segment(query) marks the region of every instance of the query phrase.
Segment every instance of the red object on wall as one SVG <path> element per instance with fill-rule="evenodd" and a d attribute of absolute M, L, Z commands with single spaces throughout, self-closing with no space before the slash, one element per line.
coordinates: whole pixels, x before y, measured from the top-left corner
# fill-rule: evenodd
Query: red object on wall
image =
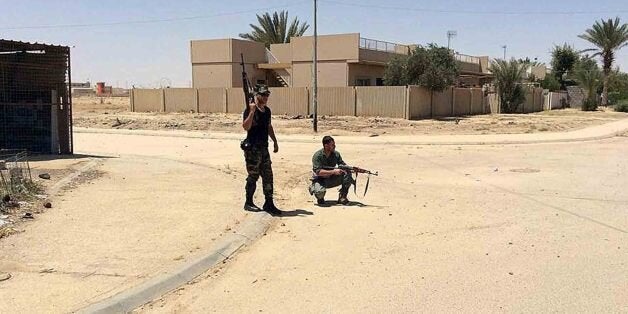
<path fill-rule="evenodd" d="M 101 95 L 105 93 L 105 83 L 103 82 L 98 82 L 96 83 L 97 85 L 97 95 Z"/>

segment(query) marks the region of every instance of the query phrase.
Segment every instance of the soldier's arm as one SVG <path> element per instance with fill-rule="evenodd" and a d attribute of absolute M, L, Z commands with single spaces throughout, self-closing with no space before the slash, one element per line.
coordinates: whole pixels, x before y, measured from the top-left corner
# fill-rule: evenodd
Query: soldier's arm
<path fill-rule="evenodd" d="M 255 103 L 251 103 L 253 104 L 250 104 L 248 109 L 243 113 L 243 121 L 242 125 L 244 130 L 248 131 L 253 126 L 253 122 L 256 109 Z"/>
<path fill-rule="evenodd" d="M 269 137 L 272 139 L 275 144 L 277 144 L 278 143 L 276 138 L 272 124 L 273 123 L 269 123 L 268 128 Z"/>
<path fill-rule="evenodd" d="M 323 166 L 321 161 L 317 159 L 315 154 L 312 161 L 313 165 L 313 170 L 316 174 L 319 177 L 326 178 L 335 175 L 341 174 L 341 172 L 339 172 L 339 169 L 324 169 L 322 168 Z"/>

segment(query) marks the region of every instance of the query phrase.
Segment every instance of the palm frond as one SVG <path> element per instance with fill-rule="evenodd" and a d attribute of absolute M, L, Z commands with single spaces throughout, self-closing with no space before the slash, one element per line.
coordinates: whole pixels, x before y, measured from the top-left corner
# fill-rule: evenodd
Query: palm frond
<path fill-rule="evenodd" d="M 268 12 L 260 15 L 256 15 L 257 19 L 258 25 L 249 24 L 253 31 L 246 33 L 239 34 L 239 37 L 245 39 L 264 43 L 268 48 L 272 44 L 289 43 L 291 37 L 297 37 L 302 36 L 309 27 L 307 23 L 299 21 L 299 18 L 294 18 L 289 24 L 289 15 L 288 11 L 275 12 L 272 15 Z"/>

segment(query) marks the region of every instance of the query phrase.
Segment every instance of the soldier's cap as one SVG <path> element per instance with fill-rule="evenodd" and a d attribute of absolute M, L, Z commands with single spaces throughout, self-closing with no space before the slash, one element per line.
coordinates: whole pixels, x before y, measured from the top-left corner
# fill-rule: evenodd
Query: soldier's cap
<path fill-rule="evenodd" d="M 256 95 L 270 95 L 271 92 L 270 91 L 267 85 L 263 84 L 256 84 L 254 88 L 254 91 Z"/>

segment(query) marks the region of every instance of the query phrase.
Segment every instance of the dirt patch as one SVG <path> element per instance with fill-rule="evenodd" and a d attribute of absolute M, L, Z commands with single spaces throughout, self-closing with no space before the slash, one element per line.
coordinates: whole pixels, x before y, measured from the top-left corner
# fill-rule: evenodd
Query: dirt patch
<path fill-rule="evenodd" d="M 52 195 L 48 195 L 46 192 L 50 187 L 75 171 L 82 161 L 58 162 L 53 161 L 51 165 L 49 161 L 41 163 L 41 167 L 36 160 L 33 164 L 35 168 L 31 169 L 31 173 L 30 178 L 25 179 L 23 192 L 4 195 L 0 195 L 4 198 L 0 202 L 0 239 L 20 232 L 19 228 L 20 224 L 27 221 L 36 219 L 36 215 L 44 213 L 47 210 L 54 207 L 54 202 L 50 199 Z M 90 170 L 82 173 L 61 189 L 67 191 L 75 188 L 82 184 L 86 184 L 104 175 L 104 172 L 97 170 Z M 49 168 L 45 167 L 46 165 L 53 166 Z"/>
<path fill-rule="evenodd" d="M 565 109 L 529 114 L 495 115 L 482 115 L 453 118 L 430 119 L 414 121 L 399 119 L 375 117 L 327 116 L 319 116 L 319 131 L 334 135 L 414 135 L 473 134 L 505 134 L 554 132 L 574 130 L 627 118 L 628 113 L 615 112 L 609 109 L 592 112 L 585 112 L 573 109 Z M 101 105 L 99 98 L 82 97 L 74 99 L 74 125 L 79 127 L 113 129 L 169 130 L 167 129 L 242 133 L 241 115 L 218 113 L 214 114 L 180 113 L 136 113 L 127 111 L 130 106 L 128 98 L 104 98 Z M 294 116 L 278 115 L 273 117 L 273 124 L 278 132 L 286 134 L 314 134 L 312 130 L 312 119 L 304 116 Z"/>

